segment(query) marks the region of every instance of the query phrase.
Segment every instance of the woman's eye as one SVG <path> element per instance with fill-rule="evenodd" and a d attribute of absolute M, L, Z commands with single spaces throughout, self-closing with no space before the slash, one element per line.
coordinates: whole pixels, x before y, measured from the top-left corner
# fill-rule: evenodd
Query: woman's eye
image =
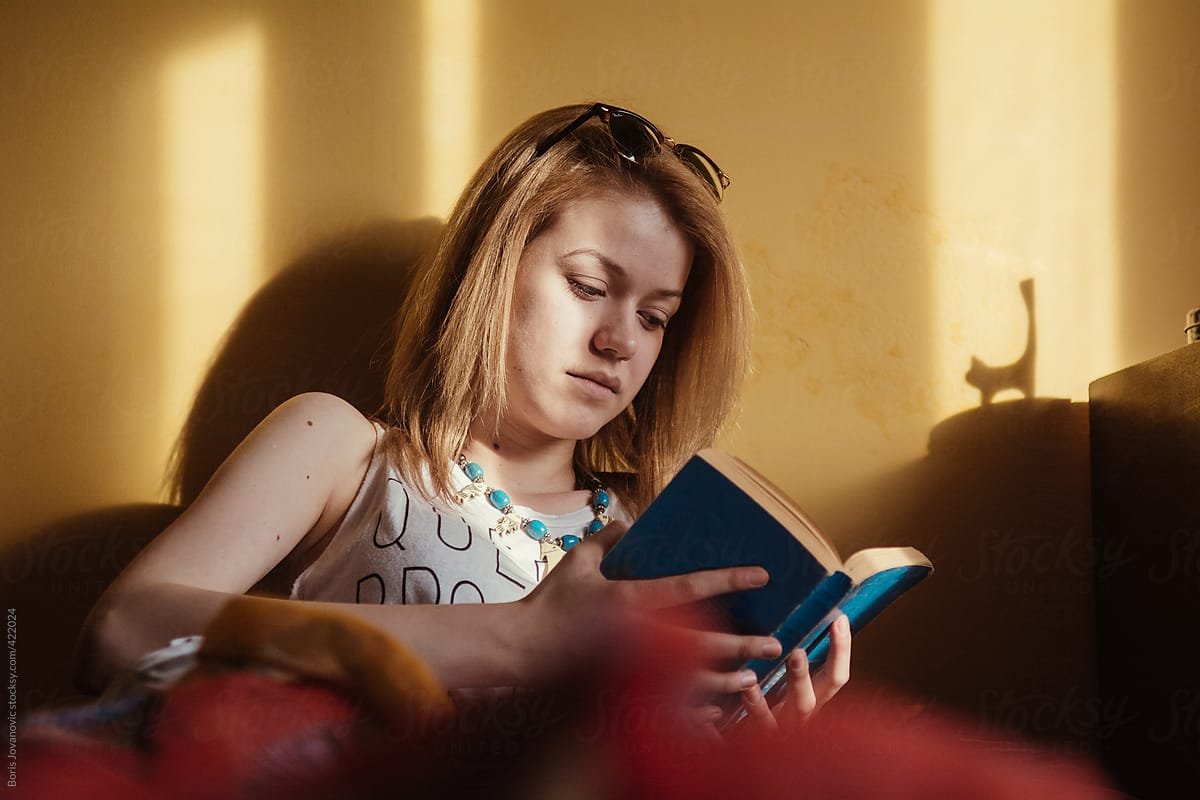
<path fill-rule="evenodd" d="M 568 278 L 568 283 L 572 291 L 576 294 L 586 299 L 600 298 L 605 296 L 605 290 L 600 287 L 585 283 L 573 278 Z"/>
<path fill-rule="evenodd" d="M 640 315 L 647 328 L 654 329 L 665 329 L 669 320 L 662 316 L 648 312 L 642 312 Z"/>

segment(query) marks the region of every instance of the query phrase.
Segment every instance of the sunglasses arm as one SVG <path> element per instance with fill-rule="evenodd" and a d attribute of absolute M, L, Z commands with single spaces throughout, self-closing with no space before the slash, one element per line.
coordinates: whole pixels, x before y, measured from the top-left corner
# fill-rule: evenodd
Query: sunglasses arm
<path fill-rule="evenodd" d="M 552 147 L 579 127 L 594 115 L 603 113 L 606 108 L 602 103 L 596 103 L 561 131 L 549 137 L 539 144 L 533 155 L 534 159 L 540 157 Z"/>

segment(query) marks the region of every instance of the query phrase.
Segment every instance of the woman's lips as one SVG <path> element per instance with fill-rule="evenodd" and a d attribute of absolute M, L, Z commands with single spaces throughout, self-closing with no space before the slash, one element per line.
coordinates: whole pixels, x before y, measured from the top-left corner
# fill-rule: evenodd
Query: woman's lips
<path fill-rule="evenodd" d="M 588 392 L 597 396 L 606 397 L 618 394 L 620 387 L 619 379 L 605 374 L 588 372 L 589 373 L 567 373 L 574 379 Z"/>

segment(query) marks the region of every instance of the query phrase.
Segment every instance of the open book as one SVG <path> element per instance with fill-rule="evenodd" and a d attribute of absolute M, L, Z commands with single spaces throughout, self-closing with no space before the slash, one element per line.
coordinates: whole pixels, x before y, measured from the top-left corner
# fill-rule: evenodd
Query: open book
<path fill-rule="evenodd" d="M 868 548 L 843 560 L 809 517 L 776 487 L 740 459 L 716 450 L 704 450 L 692 458 L 602 560 L 601 572 L 612 579 L 646 579 L 727 566 L 758 565 L 767 568 L 771 581 L 761 588 L 723 595 L 708 602 L 705 609 L 725 628 L 742 635 L 771 635 L 781 642 L 784 654 L 776 659 L 756 659 L 744 666 L 755 671 L 769 703 L 782 693 L 786 681 L 785 656 L 798 645 L 805 648 L 814 672 L 828 655 L 830 623 L 843 612 L 848 616 L 852 633 L 856 633 L 891 602 L 930 573 L 933 566 L 925 556 L 911 547 Z"/>

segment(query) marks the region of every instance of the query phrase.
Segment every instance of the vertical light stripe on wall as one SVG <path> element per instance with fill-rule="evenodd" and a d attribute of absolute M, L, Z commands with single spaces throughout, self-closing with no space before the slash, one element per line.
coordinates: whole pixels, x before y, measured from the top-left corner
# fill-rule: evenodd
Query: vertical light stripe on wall
<path fill-rule="evenodd" d="M 934 265 L 934 339 L 942 350 L 934 360 L 939 419 L 979 403 L 981 395 L 963 380 L 973 354 L 995 366 L 1017 360 L 1026 344 L 1026 317 L 1018 285 L 1023 278 L 1034 278 L 1038 332 L 1037 395 L 1087 400 L 1087 383 L 1115 368 L 1114 292 L 1118 253 L 1115 227 L 1116 115 L 1114 0 L 1022 0 L 1000 3 L 965 3 L 955 0 L 930 1 L 930 191 L 935 228 L 931 255 Z"/>
<path fill-rule="evenodd" d="M 221 339 L 256 286 L 261 273 L 262 231 L 262 170 L 263 44 L 259 26 L 246 23 L 172 55 L 162 76 L 165 254 L 162 306 L 162 418 L 157 422 L 164 459 L 180 430 L 205 371 Z"/>
<path fill-rule="evenodd" d="M 421 155 L 423 175 L 422 212 L 442 217 L 446 217 L 481 155 L 477 151 L 478 82 L 477 78 L 479 13 L 475 0 L 424 0 L 422 7 L 423 33 L 422 119 L 424 127 L 424 147 Z"/>

